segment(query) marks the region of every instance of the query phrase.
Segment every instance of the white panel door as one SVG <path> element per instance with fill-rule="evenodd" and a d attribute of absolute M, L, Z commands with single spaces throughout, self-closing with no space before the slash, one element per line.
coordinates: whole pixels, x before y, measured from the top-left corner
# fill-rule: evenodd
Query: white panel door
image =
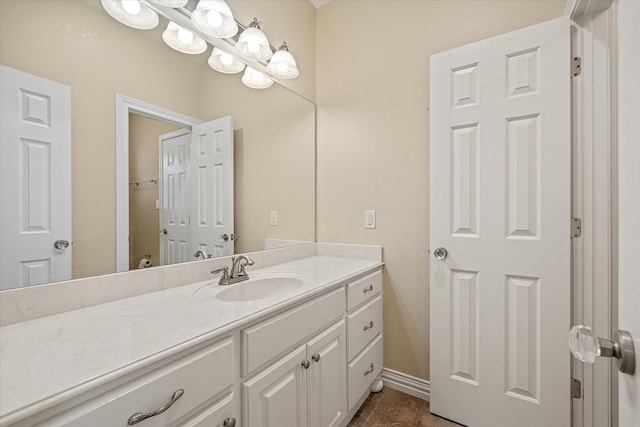
<path fill-rule="evenodd" d="M 71 139 L 70 116 L 70 87 L 4 66 L 0 66 L 1 97 L 0 120 L 0 198 L 2 205 L 0 213 L 0 290 L 71 279 L 71 172 L 70 155 Z M 63 241 L 56 249 L 54 242 Z"/>
<path fill-rule="evenodd" d="M 570 323 L 570 138 L 569 19 L 561 18 L 431 56 L 430 214 L 431 254 L 439 247 L 447 248 L 448 256 L 440 261 L 431 255 L 430 307 L 431 412 L 469 426 L 570 426 L 570 359 L 567 349 L 566 331 Z"/>
<path fill-rule="evenodd" d="M 189 130 L 184 129 L 159 136 L 159 140 L 161 156 L 160 173 L 160 259 L 161 265 L 171 264 L 193 260 L 190 226 L 191 194 L 191 188 L 189 171 L 190 165 L 190 154 L 191 134 Z"/>
<path fill-rule="evenodd" d="M 640 49 L 638 25 L 640 21 L 640 3 L 629 1 L 619 1 L 618 32 L 619 49 L 618 54 L 619 79 L 618 110 L 618 272 L 618 329 L 629 331 L 634 340 L 636 355 L 635 375 L 618 374 L 618 394 L 619 398 L 618 421 L 620 427 L 631 426 L 640 426 L 640 282 L 638 278 L 636 265 L 640 259 L 640 223 L 637 216 L 640 211 L 640 169 L 638 165 L 640 158 L 640 84 L 638 80 L 640 73 Z"/>
<path fill-rule="evenodd" d="M 345 322 L 343 319 L 307 344 L 307 355 L 310 361 L 309 376 L 309 425 L 315 427 L 328 427 L 339 426 L 347 413 L 346 370 L 346 331 Z"/>
<path fill-rule="evenodd" d="M 215 257 L 234 254 L 234 250 L 233 167 L 233 127 L 231 115 L 222 118 L 196 125 L 192 129 L 191 161 L 192 199 L 192 230 L 193 252 L 201 249 Z"/>
<path fill-rule="evenodd" d="M 288 426 L 303 427 L 307 426 L 307 372 L 300 364 L 306 360 L 306 346 L 304 344 L 267 368 L 256 376 L 243 384 L 242 404 L 243 408 L 243 424 L 247 426 L 274 427 L 281 427 Z"/>

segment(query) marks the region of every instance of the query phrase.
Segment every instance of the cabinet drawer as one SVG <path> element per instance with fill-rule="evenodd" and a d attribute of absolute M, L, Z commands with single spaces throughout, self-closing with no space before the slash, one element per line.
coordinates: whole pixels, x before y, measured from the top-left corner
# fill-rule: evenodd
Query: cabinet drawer
<path fill-rule="evenodd" d="M 334 291 L 250 328 L 242 330 L 243 358 L 243 376 L 248 374 L 279 354 L 284 350 L 288 349 L 344 314 L 344 287 Z"/>
<path fill-rule="evenodd" d="M 378 271 L 374 273 L 348 284 L 347 288 L 348 296 L 348 305 L 347 310 L 351 310 L 359 305 L 363 302 L 371 298 L 382 291 L 382 273 Z"/>
<path fill-rule="evenodd" d="M 366 392 L 377 376 L 381 373 L 383 366 L 383 346 L 382 335 L 379 335 L 369 346 L 348 365 L 348 378 L 349 408 L 351 409 Z"/>
<path fill-rule="evenodd" d="M 168 402 L 176 390 L 183 389 L 185 393 L 167 410 L 138 424 L 142 427 L 164 426 L 173 423 L 233 384 L 234 378 L 234 364 L 233 341 L 231 337 L 198 351 L 130 383 L 93 400 L 77 409 L 71 411 L 43 425 L 61 426 L 96 427 L 103 426 L 108 427 L 127 426 L 128 419 L 134 414 L 140 412 L 150 412 L 160 407 Z"/>
<path fill-rule="evenodd" d="M 236 426 L 241 425 L 238 421 L 238 414 L 234 414 L 233 401 L 233 393 L 229 393 L 194 418 L 183 424 L 180 427 L 226 427 L 230 424 L 232 419 L 236 421 Z M 230 420 L 227 424 L 227 426 L 224 423 L 226 419 Z"/>
<path fill-rule="evenodd" d="M 378 295 L 377 297 L 347 317 L 348 339 L 348 360 L 350 360 L 363 350 L 368 343 L 382 331 L 383 318 L 382 311 L 382 297 Z"/>

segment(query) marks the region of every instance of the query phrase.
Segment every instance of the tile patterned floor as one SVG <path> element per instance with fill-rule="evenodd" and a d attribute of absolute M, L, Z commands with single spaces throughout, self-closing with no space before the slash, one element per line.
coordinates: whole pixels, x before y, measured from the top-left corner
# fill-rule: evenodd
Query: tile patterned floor
<path fill-rule="evenodd" d="M 390 388 L 385 386 L 381 393 L 371 393 L 360 409 L 346 427 L 398 427 L 402 426 L 413 427 L 459 427 L 459 425 L 443 418 L 430 414 L 429 409 L 429 402 L 420 399 Z"/>

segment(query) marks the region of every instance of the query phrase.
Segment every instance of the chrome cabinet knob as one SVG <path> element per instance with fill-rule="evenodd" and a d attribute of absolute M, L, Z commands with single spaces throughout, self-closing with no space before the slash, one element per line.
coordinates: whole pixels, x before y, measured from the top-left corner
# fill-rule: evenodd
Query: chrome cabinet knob
<path fill-rule="evenodd" d="M 365 331 L 374 327 L 374 323 L 375 322 L 371 321 L 363 327 L 363 331 Z"/>
<path fill-rule="evenodd" d="M 226 242 L 227 241 L 229 240 L 229 235 L 225 233 L 225 234 L 220 235 L 220 239 Z"/>
<path fill-rule="evenodd" d="M 69 242 L 66 240 L 56 240 L 54 243 L 54 248 L 61 250 L 67 249 L 69 246 Z"/>
<path fill-rule="evenodd" d="M 320 354 L 316 353 L 315 352 L 312 356 L 313 361 L 315 362 L 319 362 L 320 358 L 321 358 Z"/>
<path fill-rule="evenodd" d="M 635 350 L 633 340 L 629 332 L 623 330 L 619 330 L 614 333 L 614 340 L 612 341 L 594 336 L 590 327 L 579 325 L 571 328 L 569 335 L 569 346 L 574 357 L 579 360 L 586 363 L 594 363 L 597 357 L 611 357 L 616 358 L 619 371 L 623 373 L 633 375 L 635 371 Z"/>
<path fill-rule="evenodd" d="M 304 360 L 301 364 L 301 365 L 304 369 L 308 369 L 310 366 L 310 361 L 308 360 Z"/>
<path fill-rule="evenodd" d="M 223 427 L 235 427 L 236 423 L 236 419 L 232 417 L 228 418 L 226 418 L 223 423 Z"/>
<path fill-rule="evenodd" d="M 166 235 L 168 234 L 168 230 L 165 228 L 164 228 L 160 230 L 160 234 L 165 235 Z"/>
<path fill-rule="evenodd" d="M 370 365 L 368 369 L 364 371 L 364 376 L 366 376 L 373 372 L 374 372 L 375 368 L 374 367 L 374 363 L 370 363 Z"/>
<path fill-rule="evenodd" d="M 439 247 L 434 250 L 434 257 L 438 260 L 443 260 L 447 257 L 448 253 L 446 249 L 442 247 Z"/>

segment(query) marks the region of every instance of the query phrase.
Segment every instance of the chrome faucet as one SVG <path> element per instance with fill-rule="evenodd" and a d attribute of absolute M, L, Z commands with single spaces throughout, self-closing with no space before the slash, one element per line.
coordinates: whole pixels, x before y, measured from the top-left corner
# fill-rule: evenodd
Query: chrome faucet
<path fill-rule="evenodd" d="M 230 269 L 226 266 L 212 270 L 211 273 L 214 274 L 223 273 L 219 281 L 219 285 L 228 285 L 244 281 L 249 279 L 249 277 L 245 270 L 246 265 L 253 265 L 254 261 L 246 255 L 240 255 L 236 257 L 232 257 L 232 265 Z"/>
<path fill-rule="evenodd" d="M 204 249 L 199 249 L 194 253 L 194 257 L 197 258 L 202 257 L 202 259 L 207 259 L 211 257 L 212 256 L 208 255 Z"/>

